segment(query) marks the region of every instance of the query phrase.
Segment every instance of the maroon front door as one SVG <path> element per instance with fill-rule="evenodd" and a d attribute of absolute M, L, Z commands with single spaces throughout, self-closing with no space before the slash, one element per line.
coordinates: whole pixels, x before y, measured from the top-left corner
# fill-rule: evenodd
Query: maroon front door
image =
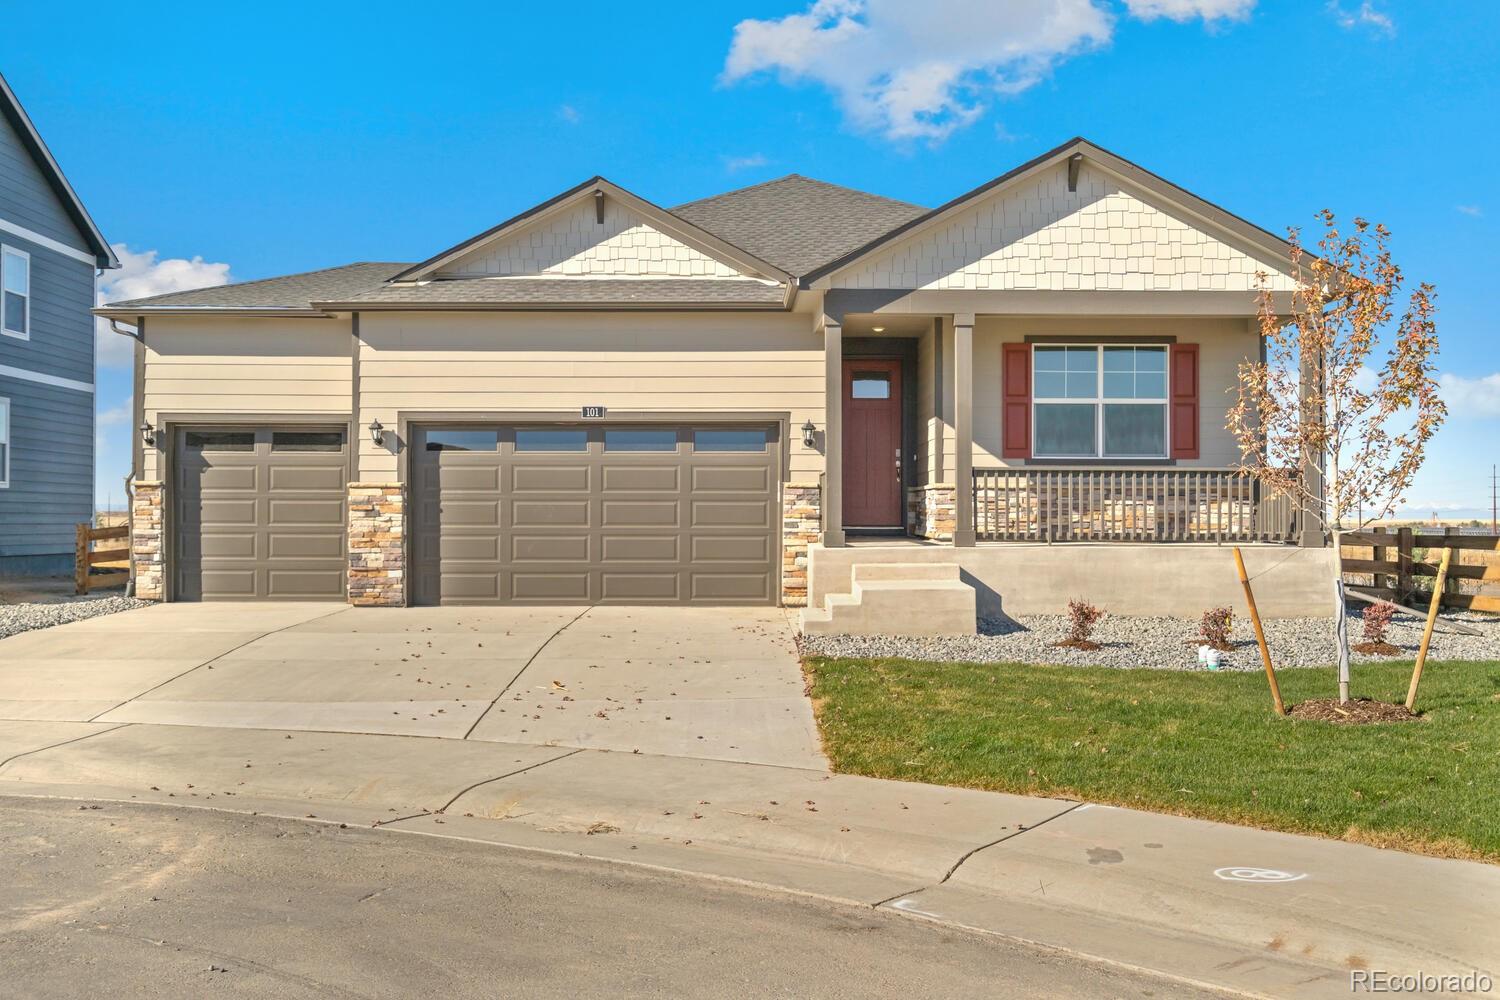
<path fill-rule="evenodd" d="M 901 451 L 902 440 L 901 365 L 899 360 L 864 359 L 845 360 L 843 370 L 843 521 L 846 528 L 877 527 L 902 527 L 903 522 Z"/>

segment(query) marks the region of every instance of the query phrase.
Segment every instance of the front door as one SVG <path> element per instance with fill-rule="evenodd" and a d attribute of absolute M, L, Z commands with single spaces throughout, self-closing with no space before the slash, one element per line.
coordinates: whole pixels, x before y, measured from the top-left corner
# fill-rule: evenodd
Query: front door
<path fill-rule="evenodd" d="M 903 526 L 902 473 L 901 450 L 902 441 L 901 366 L 900 360 L 870 359 L 845 359 L 843 370 L 843 517 L 845 528 L 890 528 Z"/>

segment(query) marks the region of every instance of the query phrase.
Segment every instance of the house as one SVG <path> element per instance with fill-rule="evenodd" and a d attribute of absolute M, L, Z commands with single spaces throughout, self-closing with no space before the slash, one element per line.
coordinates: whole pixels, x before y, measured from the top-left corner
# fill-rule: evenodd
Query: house
<path fill-rule="evenodd" d="M 72 573 L 76 524 L 92 521 L 94 505 L 95 342 L 93 308 L 95 270 L 119 267 L 119 263 L 4 78 L 0 76 L 0 286 L 4 286 L 0 316 L 0 575 Z"/>
<path fill-rule="evenodd" d="M 1292 285 L 1285 242 L 1092 143 L 1077 138 L 934 210 L 793 175 L 665 210 L 598 176 L 418 263 L 369 263 L 107 305 L 96 310 L 137 330 L 140 386 L 134 552 L 139 596 L 172 600 L 345 598 L 355 604 L 519 603 L 807 604 L 806 628 L 847 626 L 860 604 L 857 573 L 903 615 L 926 615 L 961 586 L 974 612 L 1059 610 L 1069 596 L 1089 595 L 1126 614 L 1231 602 L 1240 592 L 1224 542 L 1243 543 L 1269 614 L 1313 614 L 1331 579 L 1323 540 L 1292 507 L 1231 472 L 1239 453 L 1223 422 L 1240 361 L 1260 354 L 1254 290 L 1262 273 L 1284 301 Z"/>

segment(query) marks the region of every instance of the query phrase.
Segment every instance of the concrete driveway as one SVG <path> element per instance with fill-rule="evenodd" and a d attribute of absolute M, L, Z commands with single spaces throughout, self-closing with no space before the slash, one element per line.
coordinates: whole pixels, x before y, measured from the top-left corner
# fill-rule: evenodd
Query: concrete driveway
<path fill-rule="evenodd" d="M 382 734 L 603 749 L 826 769 L 800 675 L 790 623 L 781 609 L 561 607 L 359 609 L 333 604 L 166 604 L 0 639 L 0 720 L 129 723 Z"/>

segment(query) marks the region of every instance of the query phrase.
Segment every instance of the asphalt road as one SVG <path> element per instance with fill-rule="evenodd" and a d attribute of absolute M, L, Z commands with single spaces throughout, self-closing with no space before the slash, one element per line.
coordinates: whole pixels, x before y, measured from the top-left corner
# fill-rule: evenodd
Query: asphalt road
<path fill-rule="evenodd" d="M 0 798 L 0 982 L 7 997 L 567 997 L 592 995 L 726 997 L 1175 997 L 1195 995 L 1185 987 L 903 917 L 627 867 L 396 833 L 164 807 Z"/>

